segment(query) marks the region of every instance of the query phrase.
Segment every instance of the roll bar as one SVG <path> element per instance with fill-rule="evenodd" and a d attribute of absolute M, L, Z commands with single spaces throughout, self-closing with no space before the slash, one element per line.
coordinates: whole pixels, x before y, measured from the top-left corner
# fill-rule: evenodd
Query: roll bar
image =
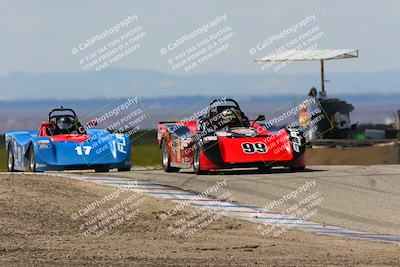
<path fill-rule="evenodd" d="M 74 110 L 69 108 L 65 108 L 62 106 L 59 108 L 53 109 L 49 112 L 48 117 L 49 122 L 51 118 L 55 117 L 57 116 L 53 116 L 51 115 L 55 112 L 71 112 L 76 120 L 77 121 L 79 121 L 77 116 Z"/>
<path fill-rule="evenodd" d="M 233 102 L 239 110 L 241 110 L 239 105 L 238 102 L 232 99 L 228 98 L 218 98 L 220 99 L 215 99 L 208 105 L 210 106 L 216 102 Z"/>

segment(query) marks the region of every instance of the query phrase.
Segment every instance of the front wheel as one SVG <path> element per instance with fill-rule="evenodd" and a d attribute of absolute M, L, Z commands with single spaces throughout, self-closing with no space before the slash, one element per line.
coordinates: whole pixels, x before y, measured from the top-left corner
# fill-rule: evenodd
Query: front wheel
<path fill-rule="evenodd" d="M 179 172 L 180 168 L 173 167 L 172 168 L 170 164 L 171 162 L 170 155 L 167 142 L 168 141 L 164 140 L 162 142 L 162 166 L 165 172 Z"/>
<path fill-rule="evenodd" d="M 33 172 L 37 171 L 36 170 L 35 157 L 34 149 L 32 145 L 29 150 L 28 157 L 28 171 Z"/>
<path fill-rule="evenodd" d="M 271 166 L 266 164 L 265 165 L 259 166 L 258 167 L 259 170 L 263 172 L 265 172 L 271 170 Z"/>
<path fill-rule="evenodd" d="M 305 161 L 304 154 L 302 157 L 289 166 L 290 170 L 293 171 L 301 171 L 305 170 Z"/>
<path fill-rule="evenodd" d="M 8 162 L 7 166 L 8 172 L 13 172 L 15 171 L 14 166 L 14 156 L 11 145 L 9 145 L 8 148 L 8 159 L 7 163 Z"/>
<path fill-rule="evenodd" d="M 297 167 L 290 167 L 290 170 L 294 172 L 299 171 L 304 171 L 305 170 L 305 166 L 301 166 Z"/>
<path fill-rule="evenodd" d="M 199 175 L 206 174 L 206 172 L 202 170 L 201 169 L 200 153 L 200 149 L 198 148 L 196 148 L 193 153 L 193 168 L 195 173 Z"/>
<path fill-rule="evenodd" d="M 95 172 L 98 173 L 104 173 L 109 172 L 109 168 L 105 167 L 97 167 L 99 168 L 95 168 Z"/>
<path fill-rule="evenodd" d="M 125 167 L 118 168 L 118 172 L 127 172 L 131 170 L 131 166 L 123 166 Z"/>

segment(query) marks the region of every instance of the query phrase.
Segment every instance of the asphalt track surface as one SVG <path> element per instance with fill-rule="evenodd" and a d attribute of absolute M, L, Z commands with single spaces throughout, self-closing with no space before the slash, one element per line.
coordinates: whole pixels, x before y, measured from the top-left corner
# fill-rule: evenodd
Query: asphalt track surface
<path fill-rule="evenodd" d="M 161 170 L 138 170 L 122 173 L 110 172 L 109 175 L 131 177 L 135 179 L 168 185 L 195 192 L 202 192 L 215 185 L 217 181 L 227 180 L 227 185 L 225 190 L 230 192 L 238 203 L 247 204 L 263 207 L 287 195 L 315 179 L 315 185 L 308 188 L 306 193 L 317 192 L 322 195 L 324 200 L 319 204 L 317 213 L 310 219 L 319 223 L 372 233 L 381 234 L 400 235 L 400 165 L 375 165 L 373 166 L 313 166 L 302 172 L 291 173 L 285 169 L 275 169 L 261 173 L 257 170 L 252 169 L 240 170 L 229 170 L 222 173 L 217 172 L 207 175 L 196 175 L 189 170 L 184 170 L 178 173 L 166 173 Z M 286 200 L 272 210 L 281 212 L 297 203 L 300 198 L 300 194 L 297 198 Z"/>

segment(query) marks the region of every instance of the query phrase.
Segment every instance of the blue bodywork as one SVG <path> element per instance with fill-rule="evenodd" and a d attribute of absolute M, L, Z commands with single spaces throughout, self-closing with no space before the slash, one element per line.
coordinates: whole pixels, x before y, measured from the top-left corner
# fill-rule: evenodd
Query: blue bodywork
<path fill-rule="evenodd" d="M 131 164 L 131 146 L 129 136 L 122 134 L 112 134 L 104 130 L 95 128 L 87 129 L 87 134 L 90 138 L 82 143 L 71 141 L 63 141 L 53 142 L 51 137 L 47 137 L 37 136 L 38 131 L 21 131 L 7 132 L 5 135 L 6 150 L 11 149 L 14 156 L 14 169 L 18 171 L 24 171 L 29 169 L 29 153 L 30 149 L 34 150 L 35 171 L 55 171 L 81 169 L 95 169 L 99 168 L 106 169 L 118 168 L 125 169 L 130 168 Z"/>

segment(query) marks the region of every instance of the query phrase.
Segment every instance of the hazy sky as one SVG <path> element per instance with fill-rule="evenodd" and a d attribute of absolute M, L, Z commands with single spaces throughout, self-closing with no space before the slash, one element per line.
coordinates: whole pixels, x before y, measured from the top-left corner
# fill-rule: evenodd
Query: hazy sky
<path fill-rule="evenodd" d="M 71 54 L 71 49 L 91 37 L 115 25 L 128 16 L 138 15 L 137 25 L 142 27 L 146 35 L 140 43 L 140 49 L 115 63 L 113 67 L 136 69 L 150 69 L 179 74 L 213 72 L 242 73 L 262 73 L 261 69 L 253 60 L 257 57 L 270 53 L 275 49 L 271 46 L 250 56 L 249 49 L 309 16 L 315 15 L 315 20 L 303 29 L 310 29 L 317 26 L 323 31 L 323 36 L 316 42 L 319 48 L 360 48 L 360 59 L 330 62 L 327 66 L 328 71 L 370 71 L 400 68 L 399 47 L 400 37 L 397 30 L 400 25 L 400 1 L 350 1 L 296 1 L 292 0 L 262 1 L 150 1 L 79 1 L 75 0 L 61 1 L 8 1 L 0 0 L 0 30 L 1 34 L 0 65 L 0 76 L 15 71 L 38 72 L 78 72 L 83 70 L 78 62 L 78 57 Z M 224 51 L 192 71 L 172 70 L 168 63 L 168 56 L 161 56 L 160 50 L 184 34 L 189 33 L 213 19 L 226 14 L 225 26 L 229 26 L 235 35 L 229 40 L 229 47 Z M 292 64 L 280 71 L 283 73 L 302 72 L 318 72 L 318 62 Z M 300 32 L 290 34 L 283 42 L 288 41 L 298 36 Z M 200 41 L 206 33 L 197 38 L 193 38 L 193 42 Z"/>

